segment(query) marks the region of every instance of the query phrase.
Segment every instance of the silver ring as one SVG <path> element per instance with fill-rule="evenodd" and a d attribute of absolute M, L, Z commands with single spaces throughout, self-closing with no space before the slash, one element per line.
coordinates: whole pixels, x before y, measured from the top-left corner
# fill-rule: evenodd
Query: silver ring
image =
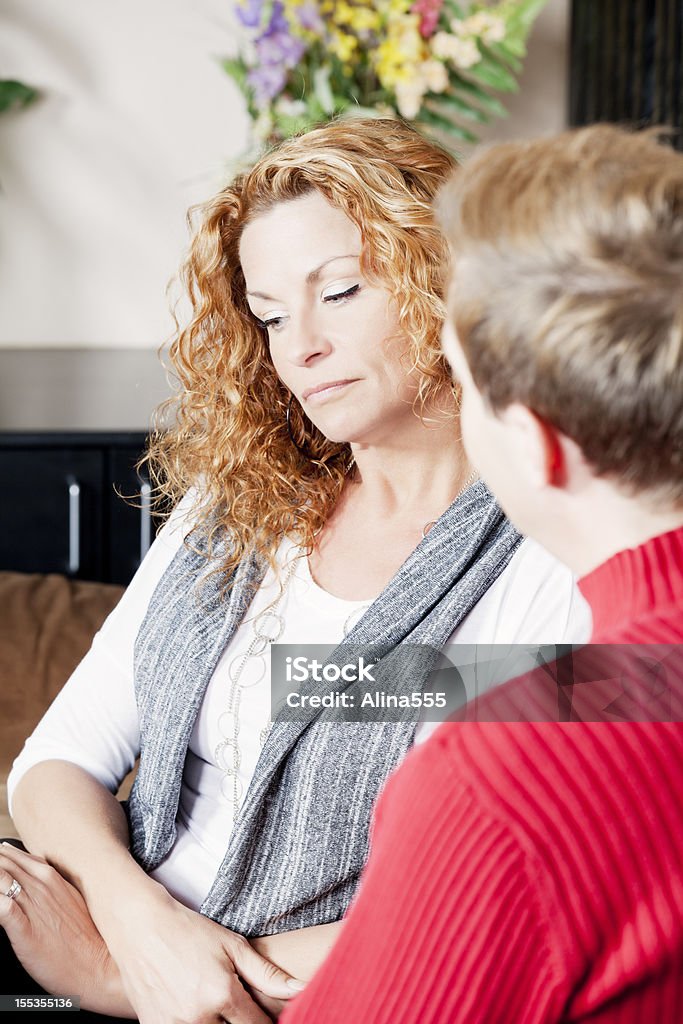
<path fill-rule="evenodd" d="M 16 879 L 12 879 L 12 883 L 10 887 L 4 895 L 10 899 L 15 899 L 19 895 L 22 890 L 22 886 L 20 884 Z"/>

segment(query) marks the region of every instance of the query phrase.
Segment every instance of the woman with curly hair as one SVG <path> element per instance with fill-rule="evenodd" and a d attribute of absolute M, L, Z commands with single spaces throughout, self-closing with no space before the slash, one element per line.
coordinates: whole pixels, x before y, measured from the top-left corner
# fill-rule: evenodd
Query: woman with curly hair
<path fill-rule="evenodd" d="M 289 975 L 308 979 L 338 932 L 368 854 L 370 809 L 388 775 L 431 726 L 413 721 L 349 721 L 327 708 L 303 720 L 270 713 L 268 644 L 379 645 L 385 651 L 438 650 L 448 643 L 568 643 L 584 640 L 591 626 L 570 572 L 514 529 L 467 461 L 459 436 L 457 393 L 439 348 L 449 248 L 432 215 L 431 200 L 454 166 L 453 157 L 399 121 L 356 119 L 336 122 L 287 140 L 203 206 L 183 274 L 193 313 L 169 353 L 180 384 L 147 453 L 159 489 L 176 506 L 122 600 L 18 758 L 9 781 L 11 812 L 31 855 L 10 849 L 0 860 L 22 889 L 13 893 L 9 939 L 28 971 L 46 990 L 79 992 L 85 1008 L 155 1021 L 265 1021 L 298 986 Z M 389 660 L 395 690 L 421 691 L 433 662 Z M 135 782 L 124 807 L 113 794 L 139 756 Z M 69 956 L 56 952 L 55 929 L 69 936 Z"/>

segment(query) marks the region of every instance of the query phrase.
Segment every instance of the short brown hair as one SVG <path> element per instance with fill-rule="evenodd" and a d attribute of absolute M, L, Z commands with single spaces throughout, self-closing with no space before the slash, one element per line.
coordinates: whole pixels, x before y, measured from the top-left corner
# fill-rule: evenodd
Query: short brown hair
<path fill-rule="evenodd" d="M 683 499 L 683 157 L 648 133 L 635 134 L 611 125 L 598 125 L 535 141 L 494 145 L 479 153 L 444 185 L 437 199 L 438 218 L 450 241 L 454 258 L 449 307 L 476 386 L 496 412 L 516 401 L 527 406 L 575 441 L 598 476 L 612 477 L 628 493 L 652 492 L 657 499 L 677 506 Z"/>

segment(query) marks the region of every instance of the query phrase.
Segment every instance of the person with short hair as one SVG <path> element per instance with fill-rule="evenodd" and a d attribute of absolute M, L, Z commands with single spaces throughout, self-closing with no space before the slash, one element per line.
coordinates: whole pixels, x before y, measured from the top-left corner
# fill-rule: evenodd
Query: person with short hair
<path fill-rule="evenodd" d="M 439 219 L 452 245 L 453 262 L 443 346 L 462 388 L 462 431 L 470 457 L 513 521 L 577 571 L 594 617 L 592 645 L 681 645 L 683 641 L 683 157 L 648 136 L 599 125 L 532 142 L 500 144 L 484 150 L 451 177 L 438 198 Z M 337 942 L 320 971 L 282 1016 L 283 1024 L 570 1024 L 678 1024 L 683 1018 L 683 740 L 680 711 L 668 720 L 627 720 L 605 710 L 602 721 L 448 721 L 390 777 L 376 806 L 370 860 Z M 679 707 L 683 682 L 680 672 L 667 683 Z"/>

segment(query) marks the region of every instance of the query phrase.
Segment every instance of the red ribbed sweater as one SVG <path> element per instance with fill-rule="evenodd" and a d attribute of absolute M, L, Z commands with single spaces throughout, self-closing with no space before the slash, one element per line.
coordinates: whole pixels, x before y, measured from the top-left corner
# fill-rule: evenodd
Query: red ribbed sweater
<path fill-rule="evenodd" d="M 426 743 L 414 749 L 389 780 L 376 806 L 369 862 L 337 943 L 307 988 L 281 1017 L 282 1024 L 529 1024 L 584 1021 L 599 1024 L 682 1024 L 683 1016 L 683 726 L 673 723 L 495 723 L 445 723 Z M 683 528 L 618 554 L 580 582 L 593 611 L 595 643 L 683 643 Z"/>

